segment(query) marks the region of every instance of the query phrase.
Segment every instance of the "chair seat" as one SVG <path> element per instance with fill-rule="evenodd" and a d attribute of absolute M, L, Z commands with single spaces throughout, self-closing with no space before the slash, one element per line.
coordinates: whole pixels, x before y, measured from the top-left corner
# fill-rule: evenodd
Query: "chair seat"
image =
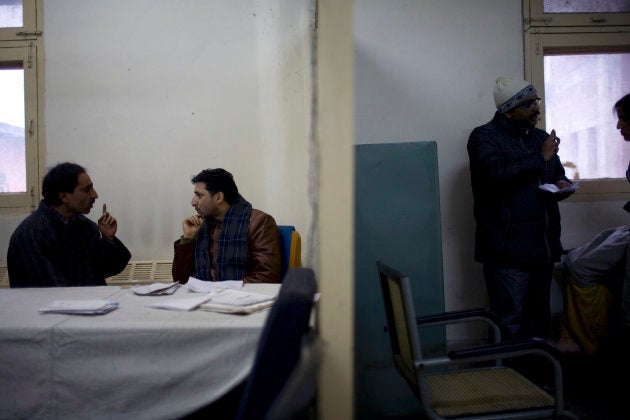
<path fill-rule="evenodd" d="M 555 401 L 553 397 L 511 368 L 502 367 L 493 369 L 473 370 L 431 375 L 427 378 L 433 408 L 439 415 L 445 417 L 470 415 L 493 412 L 506 412 L 528 408 L 536 407 L 553 409 Z"/>

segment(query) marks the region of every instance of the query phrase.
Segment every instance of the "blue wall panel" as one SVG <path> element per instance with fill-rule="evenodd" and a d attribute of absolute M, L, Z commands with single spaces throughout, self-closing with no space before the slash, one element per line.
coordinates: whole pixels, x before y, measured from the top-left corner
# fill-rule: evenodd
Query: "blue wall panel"
<path fill-rule="evenodd" d="M 393 417 L 421 412 L 420 405 L 393 366 L 388 338 L 384 331 L 385 315 L 376 266 L 379 259 L 408 275 L 411 279 L 417 315 L 444 311 L 438 163 L 436 142 L 418 142 L 357 145 L 355 151 L 355 206 L 355 323 L 356 419 L 363 419 Z M 446 338 L 443 330 L 436 330 L 423 337 L 425 344 L 429 343 L 437 349 L 443 347 Z"/>

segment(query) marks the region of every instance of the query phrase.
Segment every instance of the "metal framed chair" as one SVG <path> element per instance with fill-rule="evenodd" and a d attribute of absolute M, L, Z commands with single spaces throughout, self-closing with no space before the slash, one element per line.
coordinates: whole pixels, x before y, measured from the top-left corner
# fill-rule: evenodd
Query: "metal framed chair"
<path fill-rule="evenodd" d="M 289 268 L 302 267 L 301 260 L 301 237 L 293 225 L 278 225 L 278 229 L 281 240 L 282 261 L 281 276 L 283 280 Z"/>
<path fill-rule="evenodd" d="M 395 367 L 418 399 L 430 419 L 500 419 L 540 417 L 547 418 L 577 418 L 574 414 L 564 409 L 562 368 L 556 350 L 545 341 L 536 339 L 514 342 L 501 342 L 501 326 L 493 313 L 483 309 L 456 311 L 417 317 L 413 303 L 409 278 L 394 268 L 378 260 L 377 266 L 385 307 L 387 327 Z M 493 329 L 494 343 L 453 351 L 445 351 L 443 355 L 431 356 L 423 350 L 419 328 L 431 326 L 480 321 L 486 323 Z M 522 356 L 534 357 L 546 362 L 554 379 L 553 391 L 549 392 L 536 384 L 514 369 L 504 366 L 503 361 Z"/>

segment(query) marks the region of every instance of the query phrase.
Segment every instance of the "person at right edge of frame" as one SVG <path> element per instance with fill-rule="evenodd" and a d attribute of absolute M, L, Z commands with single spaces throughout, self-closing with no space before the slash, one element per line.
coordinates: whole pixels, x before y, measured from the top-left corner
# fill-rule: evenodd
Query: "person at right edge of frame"
<path fill-rule="evenodd" d="M 561 243 L 561 219 L 558 202 L 568 197 L 573 191 L 572 184 L 566 176 L 558 154 L 560 140 L 553 129 L 550 134 L 535 127 L 539 118 L 541 100 L 534 86 L 523 79 L 498 77 L 494 89 L 494 98 L 497 109 L 491 121 L 472 130 L 467 143 L 474 203 L 475 233 L 475 260 L 482 263 L 490 310 L 499 316 L 509 331 L 508 339 L 549 338 L 551 326 L 550 292 L 554 263 L 560 260 L 563 249 Z M 562 190 L 568 187 L 569 191 L 549 192 L 538 188 L 544 184 L 552 184 Z"/>

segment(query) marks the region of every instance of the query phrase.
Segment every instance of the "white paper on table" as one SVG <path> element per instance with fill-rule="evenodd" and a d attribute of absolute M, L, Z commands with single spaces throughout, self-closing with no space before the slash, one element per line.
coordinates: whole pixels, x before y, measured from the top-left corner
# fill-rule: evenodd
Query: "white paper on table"
<path fill-rule="evenodd" d="M 143 285 L 134 287 L 130 290 L 135 294 L 138 295 L 161 295 L 172 294 L 179 288 L 180 284 L 178 283 L 154 283 L 149 285 Z"/>
<path fill-rule="evenodd" d="M 243 306 L 234 306 L 228 305 L 214 304 L 211 300 L 199 306 L 199 310 L 211 311 L 215 312 L 235 314 L 248 314 L 260 311 L 269 308 L 273 305 L 274 301 L 269 301 L 251 305 Z"/>
<path fill-rule="evenodd" d="M 39 312 L 44 313 L 80 314 L 87 315 L 92 315 L 103 314 L 115 309 L 118 307 L 118 302 L 114 302 L 104 299 L 93 299 L 89 300 L 58 300 L 50 302 L 45 306 L 38 309 Z"/>
<path fill-rule="evenodd" d="M 230 306 L 246 306 L 275 300 L 276 296 L 231 289 L 225 289 L 213 295 L 210 300 L 212 304 L 218 304 Z"/>
<path fill-rule="evenodd" d="M 147 305 L 149 307 L 160 309 L 176 310 L 183 311 L 190 311 L 198 307 L 198 306 L 211 299 L 214 293 L 210 293 L 202 295 L 196 295 L 192 297 L 179 298 L 171 299 L 166 299 Z"/>
<path fill-rule="evenodd" d="M 235 280 L 229 280 L 216 282 L 212 281 L 208 281 L 200 280 L 196 278 L 191 276 L 188 281 L 184 286 L 188 288 L 191 292 L 205 293 L 210 292 L 217 289 L 241 289 L 243 285 L 243 281 Z"/>
<path fill-rule="evenodd" d="M 210 300 L 199 306 L 199 309 L 203 310 L 227 313 L 248 314 L 271 307 L 276 298 L 276 296 L 230 289 L 225 289 L 213 295 Z"/>

